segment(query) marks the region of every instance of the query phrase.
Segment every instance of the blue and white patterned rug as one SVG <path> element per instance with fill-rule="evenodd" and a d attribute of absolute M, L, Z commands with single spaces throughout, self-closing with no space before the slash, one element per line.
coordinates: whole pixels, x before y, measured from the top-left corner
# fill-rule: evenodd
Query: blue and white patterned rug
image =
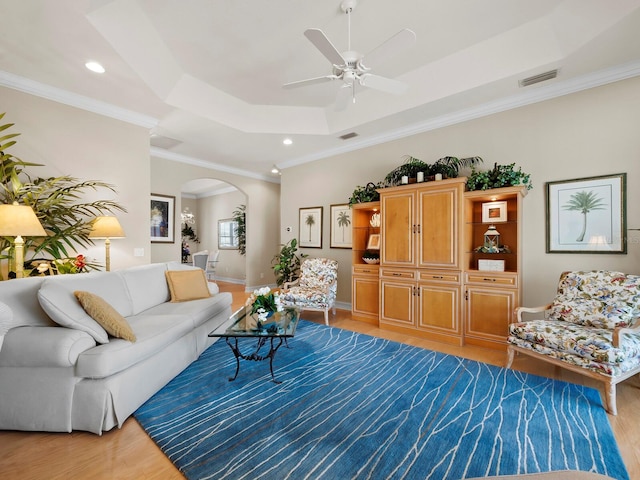
<path fill-rule="evenodd" d="M 195 362 L 147 402 L 134 415 L 155 442 L 188 479 L 457 479 L 503 474 L 518 474 L 568 469 L 596 472 L 622 480 L 629 479 L 598 391 L 322 325 L 301 321 L 290 348 L 280 347 L 275 358 L 275 374 L 282 384 L 271 383 L 268 362 L 242 361 L 237 380 L 228 382 L 235 370 L 235 360 L 225 341 L 218 341 Z"/>

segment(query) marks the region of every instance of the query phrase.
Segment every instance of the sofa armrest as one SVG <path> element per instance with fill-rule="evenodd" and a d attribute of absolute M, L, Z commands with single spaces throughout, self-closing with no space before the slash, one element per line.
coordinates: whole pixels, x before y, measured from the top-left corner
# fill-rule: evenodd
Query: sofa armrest
<path fill-rule="evenodd" d="M 615 328 L 613 332 L 612 343 L 615 348 L 619 348 L 619 346 L 621 339 L 621 335 L 627 333 L 631 333 L 640 332 L 640 322 L 635 325 L 636 326 L 630 327 L 619 327 Z"/>
<path fill-rule="evenodd" d="M 0 355 L 0 367 L 6 366 L 17 367 L 67 367 L 74 366 L 80 353 L 96 346 L 95 340 L 88 333 L 77 330 L 61 327 L 20 326 L 9 330 L 5 336 Z"/>
<path fill-rule="evenodd" d="M 519 323 L 523 321 L 522 316 L 523 313 L 537 313 L 544 312 L 550 309 L 552 305 L 551 303 L 542 306 L 532 307 L 519 307 L 515 309 L 516 319 L 514 323 Z"/>

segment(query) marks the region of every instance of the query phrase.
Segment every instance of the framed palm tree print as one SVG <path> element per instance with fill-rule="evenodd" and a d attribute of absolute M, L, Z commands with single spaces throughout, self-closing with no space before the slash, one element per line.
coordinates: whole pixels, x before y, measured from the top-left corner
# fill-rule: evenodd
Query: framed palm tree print
<path fill-rule="evenodd" d="M 322 219 L 323 207 L 319 207 L 299 208 L 299 239 L 298 246 L 306 248 L 322 248 Z"/>
<path fill-rule="evenodd" d="M 546 253 L 582 253 L 625 254 L 627 249 L 626 234 L 626 173 L 551 182 L 546 182 Z"/>
<path fill-rule="evenodd" d="M 337 204 L 330 206 L 330 216 L 331 220 L 330 227 L 330 248 L 343 248 L 348 249 L 352 248 L 352 230 L 351 226 L 352 220 L 352 213 L 348 204 Z"/>

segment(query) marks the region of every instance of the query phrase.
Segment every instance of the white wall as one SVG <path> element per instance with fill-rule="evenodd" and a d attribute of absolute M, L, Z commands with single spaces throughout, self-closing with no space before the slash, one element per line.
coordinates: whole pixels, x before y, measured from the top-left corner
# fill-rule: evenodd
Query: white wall
<path fill-rule="evenodd" d="M 524 200 L 524 242 L 523 249 L 524 305 L 542 304 L 552 299 L 560 272 L 571 269 L 612 269 L 640 275 L 640 231 L 628 232 L 628 255 L 586 254 L 546 254 L 545 249 L 545 182 L 627 172 L 627 224 L 629 229 L 640 229 L 640 144 L 638 133 L 640 122 L 640 78 L 634 78 L 605 86 L 447 127 L 284 170 L 282 176 L 281 201 L 281 237 L 283 242 L 298 235 L 298 211 L 300 207 L 323 206 L 323 249 L 302 249 L 306 254 L 335 258 L 340 262 L 339 275 L 338 302 L 350 302 L 350 251 L 329 248 L 329 234 L 328 211 L 331 204 L 346 203 L 355 186 L 382 180 L 387 173 L 404 161 L 403 156 L 408 154 L 430 163 L 446 155 L 461 157 L 480 155 L 484 160 L 483 169 L 490 169 L 494 163 L 505 164 L 515 163 L 532 176 L 534 187 Z M 284 231 L 286 226 L 293 226 L 291 234 Z"/>
<path fill-rule="evenodd" d="M 206 197 L 198 199 L 198 207 L 203 226 L 201 244 L 212 253 L 218 250 L 218 220 L 231 218 L 235 209 L 240 205 L 247 203 L 246 196 L 238 191 Z M 215 275 L 217 279 L 239 283 L 246 283 L 246 257 L 240 254 L 238 249 L 222 249 L 220 253 Z"/>
<path fill-rule="evenodd" d="M 43 164 L 43 167 L 29 167 L 27 171 L 34 176 L 49 176 L 70 175 L 81 180 L 99 180 L 115 185 L 117 193 L 102 188 L 94 193 L 89 191 L 86 199 L 112 199 L 124 206 L 128 213 L 116 213 L 127 237 L 111 241 L 111 265 L 112 271 L 133 265 L 148 263 L 150 258 L 149 221 L 150 168 L 149 161 L 149 131 L 144 128 L 10 89 L 0 86 L 0 110 L 7 113 L 1 123 L 16 123 L 9 131 L 22 134 L 16 139 L 18 143 L 7 151 L 25 161 Z M 103 241 L 97 240 L 95 246 L 87 249 L 77 251 L 104 264 L 105 250 Z M 134 248 L 141 248 L 145 251 L 142 257 L 133 257 Z"/>

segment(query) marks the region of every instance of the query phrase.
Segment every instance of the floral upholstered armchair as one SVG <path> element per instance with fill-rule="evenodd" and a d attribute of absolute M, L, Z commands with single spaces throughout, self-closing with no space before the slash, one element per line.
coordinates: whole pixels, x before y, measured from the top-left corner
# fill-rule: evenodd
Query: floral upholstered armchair
<path fill-rule="evenodd" d="M 605 407 L 609 413 L 616 415 L 616 384 L 640 373 L 640 276 L 608 271 L 563 272 L 560 278 L 557 293 L 553 303 L 541 307 L 517 309 L 517 321 L 509 326 L 509 357 L 507 367 L 510 367 L 516 352 L 530 355 L 605 383 Z M 545 313 L 544 319 L 522 321 L 522 313 Z"/>
<path fill-rule="evenodd" d="M 294 282 L 284 283 L 280 298 L 281 303 L 287 306 L 294 305 L 304 310 L 324 311 L 325 324 L 329 326 L 328 314 L 330 308 L 335 316 L 335 303 L 337 291 L 337 276 L 338 264 L 335 260 L 324 258 L 306 258 L 301 265 L 301 276 Z"/>

